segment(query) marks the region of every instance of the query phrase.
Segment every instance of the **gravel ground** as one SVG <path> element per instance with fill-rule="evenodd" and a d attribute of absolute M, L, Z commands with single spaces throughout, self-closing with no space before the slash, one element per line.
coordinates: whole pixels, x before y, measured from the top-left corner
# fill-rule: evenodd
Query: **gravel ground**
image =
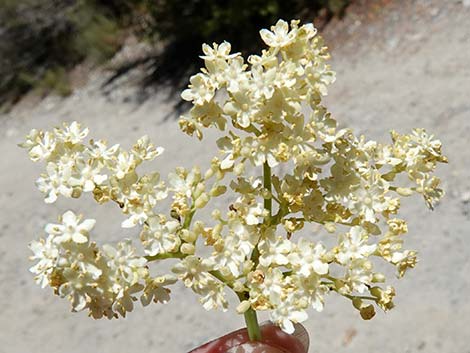
<path fill-rule="evenodd" d="M 403 281 L 397 283 L 397 307 L 387 314 L 379 313 L 373 321 L 363 322 L 355 310 L 344 300 L 330 296 L 323 314 L 313 313 L 306 326 L 311 336 L 311 352 L 385 352 L 470 353 L 470 347 L 466 341 L 470 324 L 470 238 L 470 149 L 468 145 L 470 128 L 470 2 L 449 0 L 397 1 L 381 0 L 366 8 L 359 2 L 352 7 L 343 21 L 331 23 L 325 30 L 325 36 L 332 45 L 333 61 L 338 77 L 327 100 L 329 108 L 342 123 L 369 137 L 384 140 L 392 128 L 402 132 L 414 127 L 425 127 L 441 139 L 450 164 L 441 169 L 447 195 L 433 213 L 427 210 L 419 198 L 408 199 L 404 206 L 404 213 L 409 221 L 409 246 L 419 251 L 421 262 Z M 172 112 L 174 100 L 168 98 L 168 90 L 161 89 L 142 103 L 131 84 L 120 83 L 119 87 L 104 95 L 100 87 L 108 73 L 96 70 L 85 86 L 66 99 L 49 97 L 40 102 L 25 102 L 6 115 L 0 117 L 2 158 L 0 178 L 0 201 L 3 206 L 0 216 L 0 293 L 0 353 L 100 352 L 104 353 L 157 352 L 181 353 L 189 350 L 199 343 L 243 325 L 242 318 L 231 313 L 205 312 L 190 292 L 180 286 L 174 289 L 172 302 L 166 306 L 155 305 L 144 309 L 139 307 L 124 320 L 94 321 L 83 313 L 71 314 L 67 303 L 35 285 L 29 272 L 27 243 L 41 234 L 41 228 L 69 206 L 79 212 L 96 217 L 98 221 L 96 236 L 99 242 L 119 240 L 123 235 L 135 236 L 118 229 L 120 216 L 112 206 L 96 208 L 92 201 L 70 202 L 61 201 L 47 208 L 33 185 L 40 168 L 28 161 L 25 153 L 15 146 L 32 127 L 51 128 L 63 121 L 79 120 L 91 127 L 92 137 L 104 137 L 127 146 L 143 134 L 149 134 L 156 143 L 166 147 L 166 153 L 153 165 L 164 174 L 178 165 L 190 166 L 197 162 L 205 165 L 214 151 L 214 135 L 202 144 L 190 139 L 179 132 L 174 119 L 164 119 Z"/>

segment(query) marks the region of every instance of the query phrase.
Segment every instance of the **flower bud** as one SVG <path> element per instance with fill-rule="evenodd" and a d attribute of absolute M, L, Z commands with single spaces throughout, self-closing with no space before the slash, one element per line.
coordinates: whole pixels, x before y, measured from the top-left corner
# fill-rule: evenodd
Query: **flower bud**
<path fill-rule="evenodd" d="M 220 236 L 220 235 L 222 231 L 223 225 L 219 223 L 220 224 L 215 225 L 213 229 L 213 232 L 214 236 Z"/>
<path fill-rule="evenodd" d="M 207 180 L 211 178 L 214 174 L 214 170 L 212 169 L 208 169 L 205 174 L 204 177 L 205 180 Z"/>
<path fill-rule="evenodd" d="M 205 191 L 205 187 L 204 183 L 198 183 L 195 189 L 193 194 L 196 199 Z"/>
<path fill-rule="evenodd" d="M 220 185 L 213 187 L 210 191 L 210 193 L 209 193 L 211 197 L 217 197 L 225 193 L 227 189 L 226 186 L 222 185 Z"/>
<path fill-rule="evenodd" d="M 238 314 L 242 314 L 246 312 L 251 306 L 251 304 L 248 300 L 244 300 L 237 306 L 236 310 Z"/>
<path fill-rule="evenodd" d="M 194 244 L 187 243 L 183 243 L 180 248 L 180 250 L 183 254 L 192 255 L 195 253 L 195 248 Z"/>
<path fill-rule="evenodd" d="M 194 232 L 187 229 L 182 229 L 180 235 L 181 239 L 189 243 L 193 243 L 197 240 L 197 236 Z"/>
<path fill-rule="evenodd" d="M 201 172 L 200 168 L 196 166 L 195 168 L 194 166 L 192 170 L 194 174 L 194 182 L 199 182 L 201 179 Z"/>
<path fill-rule="evenodd" d="M 198 220 L 198 221 L 195 222 L 193 226 L 193 231 L 196 235 L 200 235 L 204 230 L 204 224 L 203 222 Z"/>
<path fill-rule="evenodd" d="M 354 298 L 352 301 L 353 306 L 358 310 L 362 310 L 361 309 L 363 305 L 363 303 L 362 299 L 358 298 Z"/>
<path fill-rule="evenodd" d="M 384 275 L 380 273 L 374 273 L 373 275 L 372 282 L 375 283 L 384 283 L 386 279 Z"/>
<path fill-rule="evenodd" d="M 396 191 L 399 195 L 404 196 L 404 197 L 409 196 L 413 194 L 413 190 L 409 188 L 404 188 L 398 187 L 396 190 Z"/>
<path fill-rule="evenodd" d="M 243 274 L 246 275 L 253 269 L 254 265 L 253 261 L 249 260 L 247 260 L 243 263 L 242 270 Z"/>
<path fill-rule="evenodd" d="M 205 207 L 209 200 L 209 196 L 205 193 L 203 193 L 196 199 L 195 203 L 195 207 L 199 209 Z"/>

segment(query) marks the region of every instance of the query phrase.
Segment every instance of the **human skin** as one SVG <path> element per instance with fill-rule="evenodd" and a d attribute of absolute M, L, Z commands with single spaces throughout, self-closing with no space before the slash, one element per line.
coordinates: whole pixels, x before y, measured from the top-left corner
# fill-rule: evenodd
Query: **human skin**
<path fill-rule="evenodd" d="M 267 323 L 260 326 L 262 336 L 262 340 L 258 342 L 250 342 L 248 336 L 247 329 L 241 329 L 237 330 L 205 344 L 191 351 L 190 353 L 307 353 L 309 344 L 308 334 L 303 326 L 299 324 L 295 325 L 296 331 L 291 335 L 286 333 L 276 326 L 271 323 Z"/>

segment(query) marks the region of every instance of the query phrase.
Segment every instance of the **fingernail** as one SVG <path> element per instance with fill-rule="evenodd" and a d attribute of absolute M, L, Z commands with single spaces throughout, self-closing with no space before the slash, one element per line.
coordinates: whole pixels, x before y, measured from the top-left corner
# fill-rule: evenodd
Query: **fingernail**
<path fill-rule="evenodd" d="M 303 325 L 299 323 L 295 324 L 294 325 L 295 330 L 292 335 L 298 339 L 302 344 L 305 352 L 308 352 L 309 346 L 309 336 L 307 331 Z"/>

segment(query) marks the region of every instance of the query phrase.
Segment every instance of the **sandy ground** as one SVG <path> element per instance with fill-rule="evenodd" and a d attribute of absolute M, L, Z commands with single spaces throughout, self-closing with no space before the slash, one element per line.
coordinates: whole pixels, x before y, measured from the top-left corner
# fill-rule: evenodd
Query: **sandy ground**
<path fill-rule="evenodd" d="M 383 8 L 376 6 L 366 15 L 354 6 L 343 23 L 332 23 L 324 34 L 333 41 L 333 64 L 339 76 L 327 100 L 330 108 L 340 121 L 373 138 L 388 139 L 388 130 L 408 131 L 411 127 L 425 127 L 440 137 L 451 163 L 440 170 L 448 194 L 432 214 L 419 198 L 409 199 L 403 208 L 410 227 L 409 246 L 420 251 L 420 264 L 402 281 L 397 283 L 397 307 L 388 314 L 379 313 L 373 321 L 363 322 L 352 307 L 344 299 L 330 296 L 323 314 L 312 313 L 306 325 L 311 335 L 311 352 L 470 353 L 468 338 L 470 323 L 470 152 L 470 5 L 468 1 L 377 1 L 388 5 Z M 166 147 L 166 153 L 152 165 L 164 174 L 178 165 L 191 166 L 195 162 L 205 164 L 214 152 L 213 136 L 203 143 L 191 140 L 178 131 L 175 120 L 163 118 L 172 111 L 172 102 L 163 89 L 142 104 L 134 99 L 132 86 L 123 85 L 106 96 L 98 89 L 106 74 L 96 71 L 87 85 L 65 100 L 50 97 L 33 106 L 23 104 L 0 118 L 1 171 L 0 176 L 0 294 L 0 353 L 16 353 L 99 352 L 103 353 L 154 352 L 182 353 L 207 340 L 243 325 L 242 318 L 233 313 L 205 312 L 192 294 L 182 287 L 174 287 L 172 303 L 165 306 L 156 305 L 143 309 L 139 307 L 124 320 L 94 321 L 82 313 L 69 313 L 68 303 L 35 285 L 29 272 L 27 243 L 41 234 L 42 227 L 67 207 L 98 219 L 96 238 L 98 242 L 115 241 L 126 235 L 136 236 L 119 228 L 120 214 L 112 207 L 96 207 L 92 201 L 62 202 L 46 207 L 33 184 L 41 168 L 28 161 L 25 153 L 15 146 L 32 127 L 50 128 L 62 121 L 80 120 L 90 127 L 92 137 L 104 137 L 127 146 L 143 134 L 149 134 L 158 144 Z"/>

